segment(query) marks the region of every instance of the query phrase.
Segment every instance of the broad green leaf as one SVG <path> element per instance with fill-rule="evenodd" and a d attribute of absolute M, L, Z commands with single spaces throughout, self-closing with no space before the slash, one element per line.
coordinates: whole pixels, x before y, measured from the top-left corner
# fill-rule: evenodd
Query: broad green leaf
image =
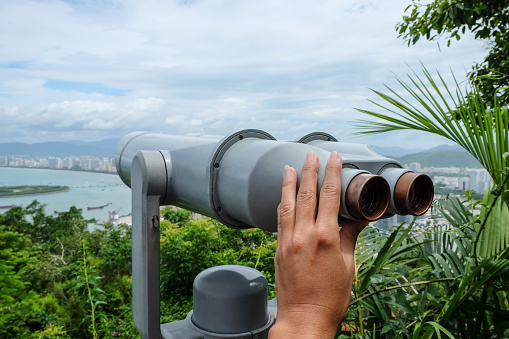
<path fill-rule="evenodd" d="M 485 193 L 481 210 L 481 225 L 485 225 L 482 229 L 479 226 L 479 231 L 481 231 L 477 245 L 477 254 L 482 257 L 488 257 L 492 256 L 506 248 L 509 241 L 509 210 L 506 204 L 500 198 L 496 200 L 487 192 Z M 487 208 L 491 205 L 491 210 Z"/>
<path fill-rule="evenodd" d="M 414 310 L 407 300 L 407 295 L 406 291 L 402 289 L 399 289 L 395 291 L 395 298 L 397 307 L 409 315 L 413 315 L 415 313 Z"/>

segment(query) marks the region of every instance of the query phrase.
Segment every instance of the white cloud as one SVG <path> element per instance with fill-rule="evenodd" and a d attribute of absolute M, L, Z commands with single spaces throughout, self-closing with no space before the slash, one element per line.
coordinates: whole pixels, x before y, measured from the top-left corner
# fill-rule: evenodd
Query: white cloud
<path fill-rule="evenodd" d="M 239 98 L 227 98 L 225 99 L 221 99 L 222 101 L 231 103 L 235 104 L 242 103 L 243 101 L 243 99 Z"/>
<path fill-rule="evenodd" d="M 340 110 L 336 108 L 329 107 L 327 108 L 321 109 L 314 112 L 312 114 L 318 117 L 329 117 L 339 113 L 340 111 Z"/>
<path fill-rule="evenodd" d="M 354 1 L 289 1 L 207 0 L 182 2 L 177 0 L 106 0 L 86 2 L 55 0 L 18 0 L 0 2 L 0 31 L 9 33 L 0 35 L 0 121 L 7 125 L 0 141 L 75 139 L 88 140 L 104 136 L 119 137 L 130 131 L 143 129 L 173 133 L 194 133 L 229 134 L 240 128 L 262 128 L 279 138 L 293 139 L 315 130 L 322 130 L 341 137 L 352 132 L 351 119 L 361 117 L 352 107 L 367 107 L 366 98 L 375 98 L 367 88 L 382 89 L 382 83 L 395 84 L 393 71 L 399 74 L 408 72 L 406 62 L 419 69 L 419 62 L 447 73 L 450 66 L 461 77 L 474 61 L 482 58 L 482 45 L 467 37 L 440 52 L 435 43 L 424 42 L 409 48 L 398 39 L 394 27 L 402 16 L 408 0 L 381 2 L 372 0 Z M 98 83 L 107 88 L 121 88 L 129 91 L 124 97 L 110 97 L 99 94 L 51 90 L 42 86 L 50 79 L 78 82 Z M 386 144 L 401 144 L 399 140 L 383 137 Z"/>

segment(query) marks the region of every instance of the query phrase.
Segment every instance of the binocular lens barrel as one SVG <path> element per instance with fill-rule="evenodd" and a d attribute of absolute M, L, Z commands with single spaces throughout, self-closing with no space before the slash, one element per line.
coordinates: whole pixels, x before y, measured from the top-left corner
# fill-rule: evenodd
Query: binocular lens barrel
<path fill-rule="evenodd" d="M 384 215 L 390 203 L 390 188 L 386 180 L 382 176 L 362 173 L 353 178 L 345 194 L 345 202 L 347 209 L 351 216 L 359 220 L 375 221 Z"/>
<path fill-rule="evenodd" d="M 394 192 L 394 202 L 396 207 L 401 213 L 410 214 L 418 216 L 424 214 L 430 207 L 432 202 L 434 193 L 433 182 L 427 175 L 410 172 L 403 174 L 396 184 Z"/>

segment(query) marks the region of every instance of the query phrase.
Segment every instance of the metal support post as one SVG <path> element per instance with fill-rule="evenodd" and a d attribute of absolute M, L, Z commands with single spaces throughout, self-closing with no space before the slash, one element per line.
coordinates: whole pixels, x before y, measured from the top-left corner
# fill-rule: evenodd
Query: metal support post
<path fill-rule="evenodd" d="M 135 324 L 142 337 L 146 339 L 163 339 L 160 328 L 160 233 L 159 229 L 160 215 L 159 208 L 166 195 L 167 177 L 165 159 L 159 151 L 140 151 L 134 157 L 131 170 L 132 182 L 132 218 L 133 222 L 132 263 L 133 294 L 132 296 L 133 316 Z"/>

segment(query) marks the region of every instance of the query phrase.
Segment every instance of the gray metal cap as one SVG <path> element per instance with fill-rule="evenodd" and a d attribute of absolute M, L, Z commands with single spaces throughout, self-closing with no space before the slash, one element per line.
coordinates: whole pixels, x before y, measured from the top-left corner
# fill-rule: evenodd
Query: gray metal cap
<path fill-rule="evenodd" d="M 211 268 L 201 272 L 195 279 L 193 289 L 193 310 L 190 319 L 196 330 L 210 333 L 225 334 L 238 334 L 248 332 L 256 332 L 271 325 L 273 321 L 267 310 L 267 280 L 260 272 L 252 268 L 235 265 L 225 265 Z"/>

